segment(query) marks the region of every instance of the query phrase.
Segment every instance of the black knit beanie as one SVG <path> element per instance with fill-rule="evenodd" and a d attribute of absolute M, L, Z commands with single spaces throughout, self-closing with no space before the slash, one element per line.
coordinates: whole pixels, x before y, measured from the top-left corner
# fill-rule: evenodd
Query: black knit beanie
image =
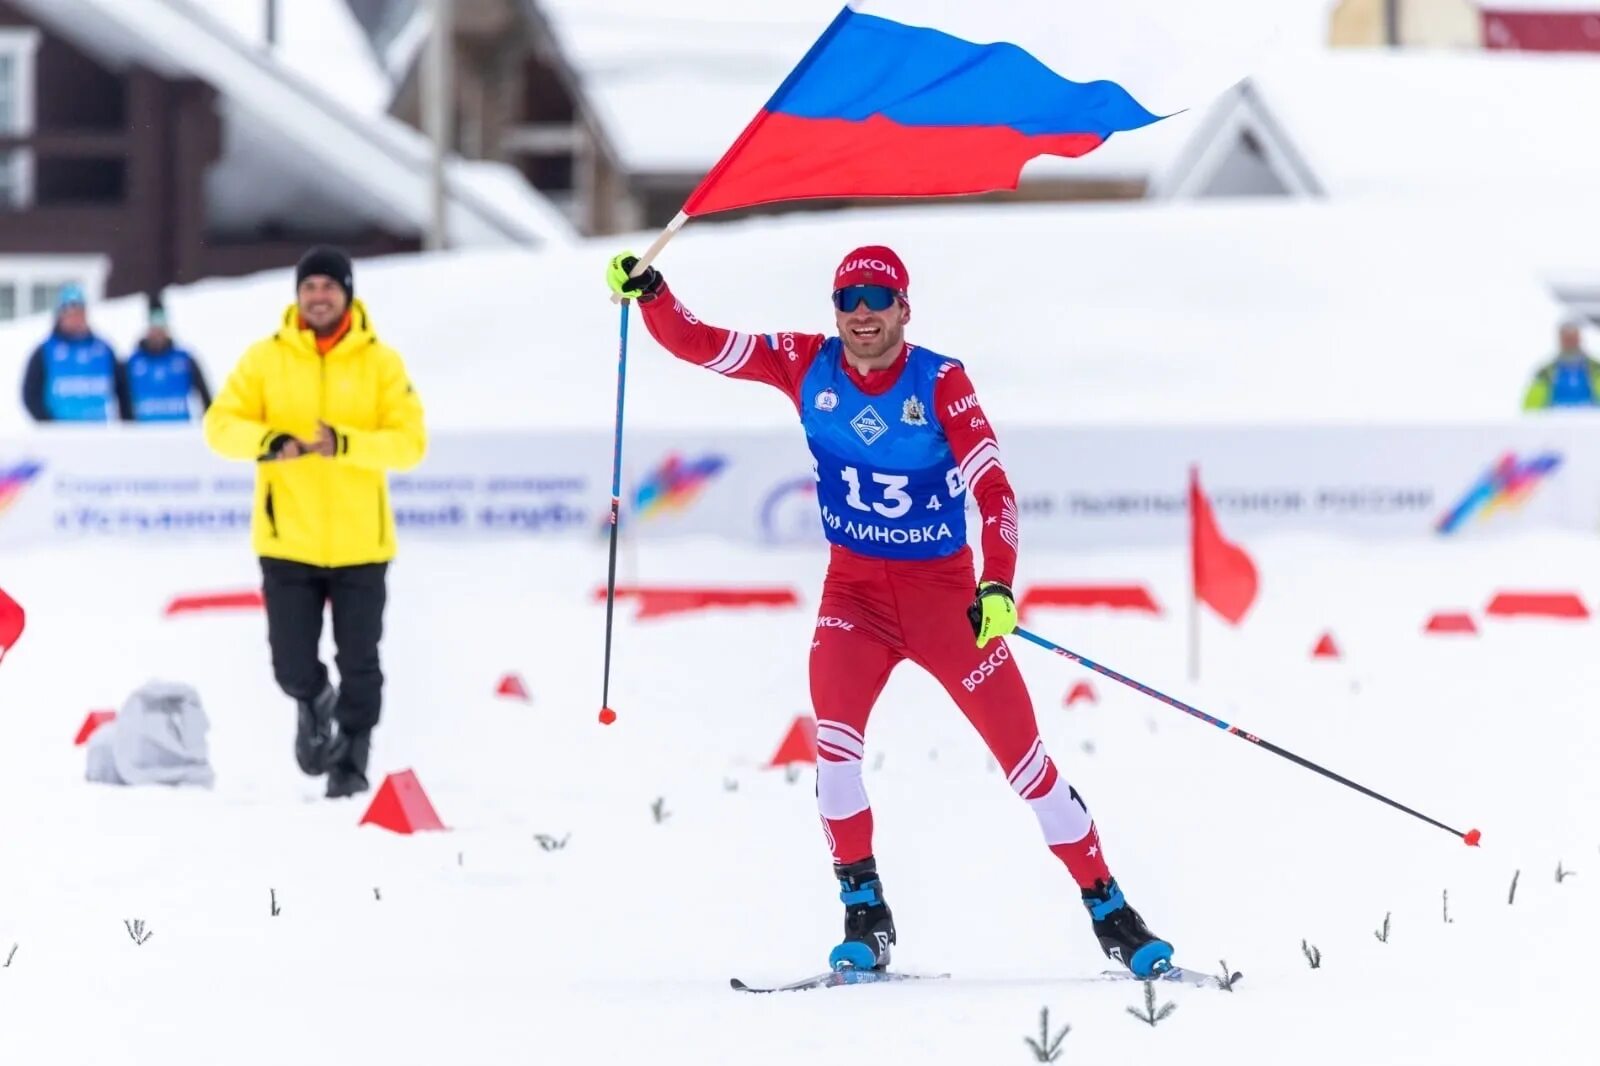
<path fill-rule="evenodd" d="M 353 297 L 353 271 L 350 256 L 336 247 L 323 245 L 311 248 L 302 256 L 297 265 L 295 279 L 296 289 L 309 276 L 320 275 L 330 277 L 344 289 L 347 299 Z"/>

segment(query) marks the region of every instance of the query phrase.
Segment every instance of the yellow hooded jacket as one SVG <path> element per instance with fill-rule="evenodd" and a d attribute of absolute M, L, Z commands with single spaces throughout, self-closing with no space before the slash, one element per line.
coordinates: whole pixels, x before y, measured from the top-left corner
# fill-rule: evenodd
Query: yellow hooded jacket
<path fill-rule="evenodd" d="M 336 432 L 337 452 L 332 459 L 313 454 L 292 459 L 258 462 L 251 542 L 257 555 L 328 568 L 388 561 L 396 553 L 394 520 L 388 497 L 387 471 L 409 469 L 421 461 L 426 449 L 423 409 L 398 353 L 377 339 L 364 304 L 351 300 L 349 331 L 325 354 L 319 354 L 313 331 L 301 329 L 297 306 L 288 307 L 276 334 L 249 347 L 204 416 L 204 434 L 209 447 L 227 459 L 260 460 L 278 434 L 288 433 L 304 441 L 315 441 L 319 421 L 328 423 Z"/>

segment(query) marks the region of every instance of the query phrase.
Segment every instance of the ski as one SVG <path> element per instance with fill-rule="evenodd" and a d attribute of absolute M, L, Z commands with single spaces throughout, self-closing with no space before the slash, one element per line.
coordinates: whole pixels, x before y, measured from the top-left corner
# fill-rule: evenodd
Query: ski
<path fill-rule="evenodd" d="M 950 978 L 951 974 L 923 974 L 900 972 L 846 969 L 839 971 L 832 971 L 786 984 L 771 986 L 752 986 L 737 978 L 730 979 L 730 987 L 737 991 L 762 994 L 836 987 L 846 985 L 883 983 L 914 980 L 937 980 Z M 1171 967 L 1150 980 L 1185 984 L 1193 987 L 1218 988 L 1235 984 L 1243 979 L 1243 972 L 1233 971 L 1226 980 L 1215 974 L 1178 967 Z M 1057 979 L 1075 982 L 1144 981 L 1127 970 L 1106 970 L 1097 975 Z"/>
<path fill-rule="evenodd" d="M 738 978 L 730 978 L 730 985 L 734 990 L 753 993 L 768 993 L 806 990 L 851 985 L 883 983 L 916 980 L 936 980 L 948 978 L 950 974 L 921 974 L 892 971 L 861 970 L 848 968 L 837 971 L 832 971 L 786 984 L 767 987 L 750 986 Z"/>
<path fill-rule="evenodd" d="M 1172 966 L 1150 980 L 1181 983 L 1195 987 L 1218 988 L 1235 984 L 1243 979 L 1243 972 L 1235 971 L 1228 975 L 1226 981 L 1220 976 L 1207 972 Z M 1128 970 L 1106 970 L 1090 980 L 1109 981 L 1145 981 Z"/>

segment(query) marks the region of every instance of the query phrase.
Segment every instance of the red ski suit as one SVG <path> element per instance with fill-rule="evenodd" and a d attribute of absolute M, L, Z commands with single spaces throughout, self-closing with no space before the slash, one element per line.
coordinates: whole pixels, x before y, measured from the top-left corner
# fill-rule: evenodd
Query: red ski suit
<path fill-rule="evenodd" d="M 977 648 L 966 613 L 976 587 L 972 550 L 968 546 L 944 558 L 912 561 L 876 558 L 833 544 L 810 659 L 810 689 L 817 722 L 819 811 L 836 863 L 851 863 L 872 854 L 872 817 L 860 771 L 870 711 L 893 669 L 904 659 L 916 663 L 941 682 L 1007 774 L 1011 787 L 1035 810 L 1047 843 L 1083 888 L 1110 879 L 1091 818 L 1078 795 L 1059 774 L 1041 742 L 1029 693 L 1004 639 Z M 799 408 L 801 384 L 827 337 L 792 333 L 758 335 L 726 330 L 698 321 L 663 284 L 655 298 L 639 305 L 647 327 L 657 341 L 678 358 L 734 378 L 763 382 L 782 390 Z M 934 412 L 982 519 L 983 579 L 1011 585 L 1016 561 L 1016 506 L 994 435 L 965 370 L 952 364 L 936 383 Z M 893 385 L 906 362 L 905 351 L 890 367 L 863 375 L 851 369 L 852 382 L 867 394 L 882 393 Z"/>

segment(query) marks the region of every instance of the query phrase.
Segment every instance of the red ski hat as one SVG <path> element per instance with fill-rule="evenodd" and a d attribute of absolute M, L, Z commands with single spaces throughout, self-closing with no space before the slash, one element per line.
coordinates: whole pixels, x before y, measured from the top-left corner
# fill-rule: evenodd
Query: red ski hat
<path fill-rule="evenodd" d="M 909 273 L 901 260 L 894 251 L 885 246 L 874 245 L 857 248 L 846 255 L 836 271 L 833 283 L 833 291 L 855 285 L 883 285 L 904 294 L 909 291 Z"/>

